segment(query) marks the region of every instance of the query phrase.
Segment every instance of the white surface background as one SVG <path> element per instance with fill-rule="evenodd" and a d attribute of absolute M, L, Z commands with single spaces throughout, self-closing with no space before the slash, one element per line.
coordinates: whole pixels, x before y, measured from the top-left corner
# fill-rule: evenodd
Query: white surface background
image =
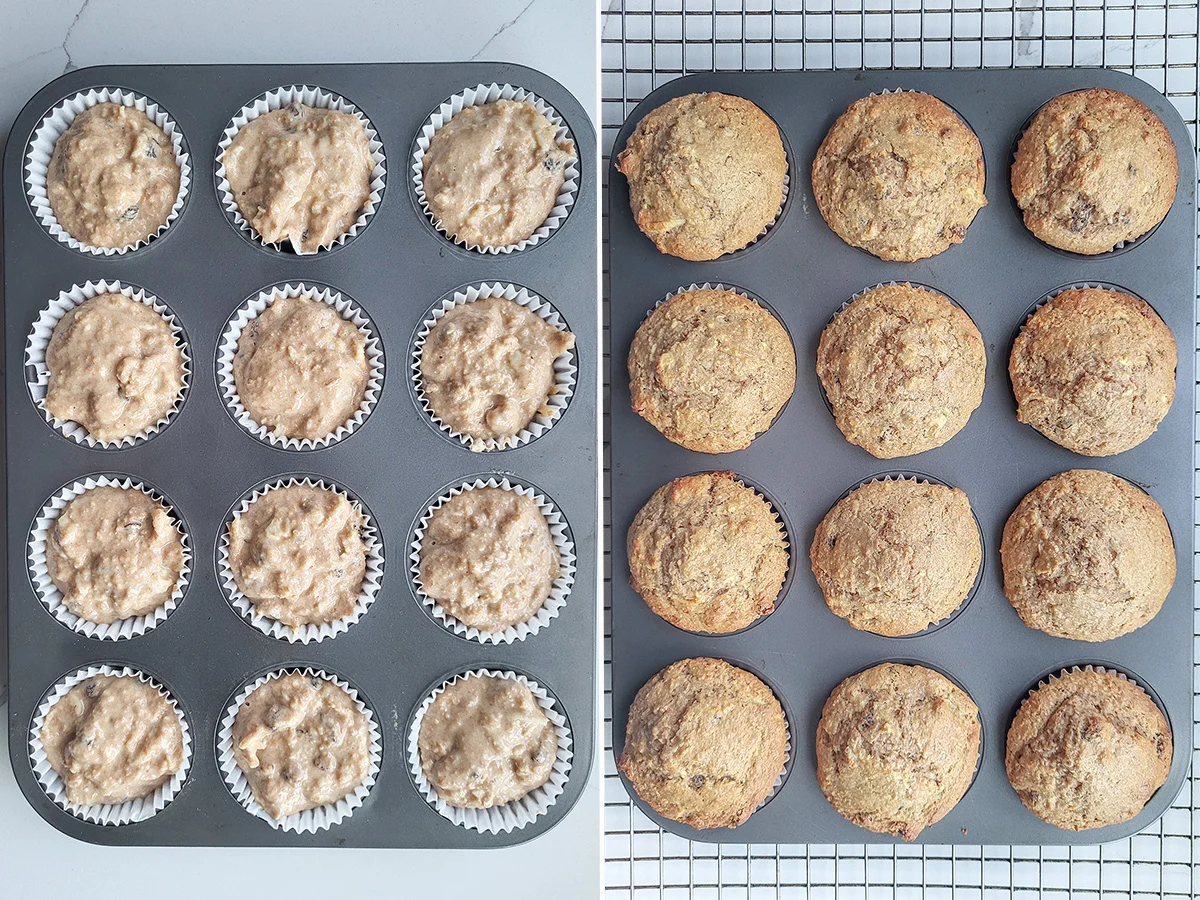
<path fill-rule="evenodd" d="M 594 0 L 289 0 L 0 0 L 0 149 L 15 116 L 33 92 L 70 68 L 99 64 L 176 63 L 416 61 L 473 59 L 516 62 L 537 68 L 565 84 L 598 123 L 596 95 L 596 8 Z M 439 898 L 477 897 L 489 900 L 580 900 L 599 896 L 599 778 L 593 775 L 576 809 L 557 828 L 527 845 L 499 851 L 418 851 L 147 849 L 97 847 L 73 841 L 51 828 L 25 803 L 10 769 L 6 738 L 0 747 L 0 896 L 37 900 L 77 894 L 95 900 L 232 895 L 295 896 Z M 0 681 L 7 660 L 0 650 Z"/>

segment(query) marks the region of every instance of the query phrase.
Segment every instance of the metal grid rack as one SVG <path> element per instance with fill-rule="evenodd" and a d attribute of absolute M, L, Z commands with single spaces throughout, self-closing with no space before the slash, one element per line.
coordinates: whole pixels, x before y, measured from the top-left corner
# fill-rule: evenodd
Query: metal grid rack
<path fill-rule="evenodd" d="M 1006 4 L 991 0 L 611 0 L 602 14 L 601 75 L 602 138 L 606 165 L 614 137 L 629 112 L 649 91 L 678 76 L 696 71 L 858 68 L 991 68 L 1103 65 L 1134 74 L 1168 95 L 1187 123 L 1195 146 L 1200 92 L 1198 0 L 1013 0 Z M 1163 819 L 1133 838 L 1096 847 L 819 845 L 695 844 L 660 830 L 629 801 L 612 757 L 609 621 L 605 630 L 604 875 L 610 900 L 709 900 L 811 898 L 1090 898 L 1195 897 L 1200 889 L 1200 734 L 1193 714 L 1193 774 Z M 605 528 L 605 581 L 612 578 L 609 528 Z M 1200 648 L 1200 591 L 1195 591 L 1195 636 Z M 1200 461 L 1193 492 L 1200 511 Z M 1200 668 L 1194 676 L 1195 699 L 1200 702 Z M 610 345 L 606 327 L 604 341 L 606 364 Z"/>

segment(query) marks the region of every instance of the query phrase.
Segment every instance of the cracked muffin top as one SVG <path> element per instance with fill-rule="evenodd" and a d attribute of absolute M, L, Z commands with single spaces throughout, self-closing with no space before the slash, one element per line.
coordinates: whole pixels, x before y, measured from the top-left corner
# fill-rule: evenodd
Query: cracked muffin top
<path fill-rule="evenodd" d="M 1011 173 L 1012 190 L 1029 229 L 1043 242 L 1057 248 L 1088 255 L 1103 253 L 1150 230 L 1166 216 L 1175 198 L 1178 180 L 1178 161 L 1173 140 L 1161 120 L 1142 103 L 1123 93 L 1102 89 L 1088 89 L 1056 96 L 1037 113 L 1019 141 Z"/>

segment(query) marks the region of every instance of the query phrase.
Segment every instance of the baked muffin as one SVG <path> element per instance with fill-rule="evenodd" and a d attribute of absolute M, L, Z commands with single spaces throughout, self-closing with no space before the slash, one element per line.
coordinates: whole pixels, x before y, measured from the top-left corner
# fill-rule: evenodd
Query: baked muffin
<path fill-rule="evenodd" d="M 1030 425 L 1056 443 L 1084 456 L 1106 456 L 1126 451 L 1147 439 L 1166 415 L 1175 396 L 1176 342 L 1169 328 L 1146 301 L 1115 290 L 1084 288 L 1065 290 L 1031 315 L 1014 342 L 1010 357 L 1009 372 L 1017 404 L 1017 420 Z"/>
<path fill-rule="evenodd" d="M 627 537 L 631 584 L 655 614 L 682 629 L 713 633 L 729 633 L 746 627 L 773 610 L 788 569 L 788 549 L 781 523 L 769 503 L 750 488 L 740 484 L 732 472 L 710 472 L 678 478 L 658 489 L 636 515 Z"/>
<path fill-rule="evenodd" d="M 1176 576 L 1175 550 L 1171 533 L 1160 506 L 1145 492 L 1121 478 L 1097 470 L 1072 470 L 1049 478 L 1024 497 L 1005 525 L 1001 547 L 1005 594 L 1028 626 L 1062 638 L 1102 642 L 1130 632 L 1149 622 L 1161 608 Z"/>
<path fill-rule="evenodd" d="M 238 708 L 231 730 L 234 761 L 247 780 L 256 801 L 273 819 L 280 820 L 296 813 L 334 803 L 354 792 L 368 777 L 371 766 L 371 737 L 368 719 L 345 690 L 327 678 L 290 671 L 257 687 Z"/>
<path fill-rule="evenodd" d="M 1005 764 L 1009 779 L 1025 807 L 1047 823 L 1066 830 L 1079 831 L 1124 822 L 1136 816 L 1167 779 L 1172 759 L 1172 734 L 1164 715 L 1146 693 L 1115 673 L 1089 666 L 1049 678 L 1023 701 L 1008 731 Z"/>
<path fill-rule="evenodd" d="M 178 585 L 184 562 L 184 549 L 179 529 L 166 508 L 140 490 L 98 486 L 73 498 L 63 508 L 46 536 L 45 560 L 48 576 L 62 595 L 63 604 L 79 618 L 99 624 L 109 624 L 125 618 L 147 615 L 166 604 Z"/>
<path fill-rule="evenodd" d="M 170 703 L 156 688 L 134 676 L 97 674 L 73 686 L 47 712 L 39 736 L 52 769 L 64 780 L 68 802 L 80 806 L 112 804 L 148 797 L 180 771 L 184 757 L 182 728 L 177 714 Z"/>
<path fill-rule="evenodd" d="M 787 160 L 778 129 L 773 120 L 750 100 L 718 93 L 679 96 L 650 112 L 639 122 L 618 157 L 616 167 L 628 179 L 633 216 L 639 228 L 663 253 L 694 261 L 711 260 L 749 245 L 778 217 L 783 202 Z"/>
<path fill-rule="evenodd" d="M 370 364 L 366 354 L 366 336 L 354 323 L 342 317 L 332 306 L 319 300 L 276 294 L 268 308 L 247 323 L 239 338 L 231 367 L 238 398 L 252 420 L 284 438 L 315 441 L 328 437 L 351 420 L 362 405 L 370 374 Z"/>
<path fill-rule="evenodd" d="M 117 293 L 105 293 L 92 298 L 66 312 L 55 326 L 44 356 L 49 378 L 43 406 L 56 419 L 76 422 L 100 443 L 116 443 L 164 423 L 180 400 L 184 385 L 184 364 L 181 350 L 168 322 L 149 305 Z"/>
<path fill-rule="evenodd" d="M 876 286 L 838 312 L 822 333 L 817 354 L 817 373 L 838 425 L 846 439 L 882 459 L 912 455 L 943 445 L 962 429 L 982 399 L 987 361 L 982 336 L 968 315 L 942 295 L 907 284 Z"/>
<path fill-rule="evenodd" d="M 557 128 L 528 101 L 501 100 L 462 109 L 433 135 L 423 159 L 422 181 L 429 210 L 436 224 L 455 239 L 472 247 L 497 248 L 513 246 L 530 237 L 546 221 L 565 182 L 567 164 L 577 156 L 572 141 L 557 139 Z"/>
<path fill-rule="evenodd" d="M 545 784 L 551 776 L 559 742 L 554 726 L 528 686 L 514 679 L 489 676 L 467 675 L 445 688 L 425 711 L 418 734 L 418 755 L 422 772 L 438 797 L 455 808 L 486 809 L 516 801 Z"/>
<path fill-rule="evenodd" d="M 633 409 L 673 442 L 692 450 L 715 453 L 745 449 L 759 433 L 765 432 L 794 392 L 797 365 L 790 337 L 778 320 L 760 305 L 729 290 L 693 290 L 673 296 L 657 307 L 637 329 L 628 357 Z"/>
<path fill-rule="evenodd" d="M 836 504 L 817 527 L 810 550 L 812 570 L 831 611 L 848 621 L 854 628 L 888 636 L 912 635 L 949 616 L 963 602 L 974 583 L 983 557 L 979 532 L 966 494 L 955 488 L 905 478 L 865 483 Z"/>
<path fill-rule="evenodd" d="M 894 834 L 908 841 L 916 840 L 922 830 L 941 820 L 959 801 L 970 786 L 979 756 L 981 728 L 978 709 L 969 696 L 946 677 L 923 666 L 884 663 L 847 678 L 833 691 L 823 708 L 816 735 L 817 779 L 827 800 L 839 813 L 853 823 L 874 832 Z"/>
<path fill-rule="evenodd" d="M 558 329 L 515 301 L 496 296 L 456 305 L 446 312 L 430 330 L 420 354 L 420 387 L 433 415 L 452 430 L 473 440 L 473 449 L 485 449 L 490 441 L 501 447 L 508 446 L 540 414 L 553 414 L 546 402 L 556 390 L 554 361 L 576 345 L 573 333 Z"/>
<path fill-rule="evenodd" d="M 421 592 L 439 604 L 450 615 L 463 624 L 485 633 L 502 633 L 511 627 L 530 620 L 543 606 L 560 571 L 559 552 L 554 543 L 547 520 L 532 497 L 501 488 L 483 487 L 461 492 L 436 509 L 427 524 L 420 546 L 418 568 Z"/>
<path fill-rule="evenodd" d="M 180 170 L 170 138 L 139 109 L 114 103 L 100 103 L 78 114 L 55 142 L 46 177 L 46 191 L 52 212 L 60 225 L 73 239 L 92 247 L 126 249 L 153 237 L 169 218 L 180 189 Z"/>
<path fill-rule="evenodd" d="M 1020 138 L 1011 173 L 1012 191 L 1023 213 L 1026 226 L 1042 241 L 1054 247 L 1082 254 L 1100 254 L 1137 237 L 1161 222 L 1174 202 L 1178 180 L 1178 162 L 1174 142 L 1160 119 L 1140 101 L 1117 91 L 1095 88 L 1059 95 L 1042 107 Z"/>
<path fill-rule="evenodd" d="M 965 239 L 966 231 L 980 209 L 986 205 L 984 160 L 978 138 L 950 107 L 933 96 L 915 91 L 868 96 L 853 103 L 837 120 L 824 139 L 814 159 L 812 174 L 814 198 L 827 224 L 843 240 L 884 260 L 913 261 L 936 255 Z"/>
<path fill-rule="evenodd" d="M 240 214 L 265 243 L 273 244 L 288 242 L 297 253 L 311 253 L 330 246 L 353 227 L 369 199 L 374 165 L 369 139 L 361 120 L 351 113 L 294 103 L 262 115 L 242 125 L 219 158 Z"/>
<path fill-rule="evenodd" d="M 736 826 L 744 823 L 769 795 L 783 771 L 787 757 L 788 728 L 782 709 L 771 690 L 755 676 L 720 659 L 694 658 L 672 663 L 650 679 L 638 692 L 630 709 L 624 747 L 617 763 L 618 770 L 627 777 L 638 795 L 662 816 L 698 829 Z"/>
<path fill-rule="evenodd" d="M 230 522 L 228 560 L 237 587 L 259 614 L 293 627 L 328 623 L 349 616 L 356 607 L 365 576 L 367 549 L 362 533 L 366 517 L 346 497 L 334 491 L 306 484 L 290 484 L 270 489 Z"/>

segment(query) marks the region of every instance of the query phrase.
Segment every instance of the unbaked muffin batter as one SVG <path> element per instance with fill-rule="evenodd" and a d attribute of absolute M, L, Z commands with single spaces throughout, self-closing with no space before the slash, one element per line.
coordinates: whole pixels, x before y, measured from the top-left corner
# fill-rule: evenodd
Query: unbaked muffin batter
<path fill-rule="evenodd" d="M 451 805 L 462 808 L 484 809 L 513 802 L 548 782 L 558 750 L 556 729 L 527 686 L 515 680 L 490 676 L 465 677 L 448 686 L 432 703 L 424 715 L 417 742 L 422 772 L 440 798 Z"/>
<path fill-rule="evenodd" d="M 543 605 L 560 570 L 559 558 L 546 519 L 533 498 L 500 488 L 476 488 L 453 497 L 432 514 L 422 541 L 419 568 L 423 592 L 440 604 L 451 615 L 464 624 L 484 632 L 504 632 L 508 627 L 530 620 Z"/>
<path fill-rule="evenodd" d="M 430 331 L 421 354 L 422 389 L 434 415 L 451 428 L 480 442 L 514 437 L 531 422 L 538 413 L 546 410 L 547 400 L 555 390 L 554 360 L 575 345 L 574 335 L 549 324 L 527 309 L 507 298 L 488 298 L 455 306 L 447 312 Z"/>
<path fill-rule="evenodd" d="M 109 248 L 125 248 L 152 237 L 167 220 L 180 190 L 180 171 L 170 139 L 143 111 L 113 103 L 101 103 L 80 113 L 55 143 L 47 173 L 46 192 L 55 218 L 70 236 L 89 246 Z"/>
<path fill-rule="evenodd" d="M 528 101 L 499 100 L 482 105 L 466 107 L 433 135 L 423 163 L 423 182 L 429 208 L 435 220 L 453 237 L 475 247 L 507 247 L 530 237 L 546 220 L 565 181 L 566 164 L 576 156 L 572 142 L 557 140 L 555 126 Z"/>
<path fill-rule="evenodd" d="M 64 779 L 68 801 L 76 805 L 115 804 L 148 796 L 178 773 L 183 761 L 183 739 L 179 718 L 168 701 L 155 688 L 133 676 L 96 675 L 72 687 L 47 713 L 39 735 L 51 767 Z"/>
<path fill-rule="evenodd" d="M 286 438 L 317 440 L 329 436 L 351 419 L 363 401 L 369 375 L 369 363 L 365 351 L 366 337 L 361 330 L 326 303 L 306 298 L 277 295 L 268 308 L 247 324 L 240 337 L 233 363 L 233 375 L 240 401 L 255 422 Z"/>
<path fill-rule="evenodd" d="M 327 679 L 295 672 L 270 680 L 253 691 L 238 710 L 232 729 L 233 758 L 245 776 L 257 801 L 272 818 L 279 820 L 296 813 L 335 802 L 347 796 L 366 780 L 371 762 L 369 721 L 345 690 Z"/>
<path fill-rule="evenodd" d="M 311 253 L 328 246 L 352 228 L 371 193 L 371 177 L 374 166 L 366 130 L 359 119 L 350 113 L 293 103 L 248 122 L 237 133 L 222 158 L 229 184 L 241 214 L 267 244 L 289 241 L 298 252 Z"/>
<path fill-rule="evenodd" d="M 46 564 L 49 577 L 62 594 L 64 603 L 72 613 L 92 623 L 107 624 L 129 617 L 147 615 L 164 604 L 176 588 L 183 565 L 183 547 L 179 530 L 166 509 L 140 490 L 98 486 L 72 499 L 60 513 L 46 540 Z"/>
<path fill-rule="evenodd" d="M 251 503 L 247 510 L 234 518 L 230 526 L 229 562 L 238 588 L 251 602 L 259 613 L 291 627 L 330 622 L 347 616 L 354 610 L 366 570 L 366 546 L 361 533 L 365 517 L 345 497 L 330 490 L 306 485 L 290 485 L 272 489 Z"/>
<path fill-rule="evenodd" d="M 44 357 L 49 374 L 48 390 L 42 405 L 56 419 L 78 422 L 98 441 L 113 442 L 132 436 L 159 423 L 171 412 L 183 388 L 183 357 L 170 326 L 152 307 L 118 293 L 101 294 L 68 311 L 55 326 Z"/>

